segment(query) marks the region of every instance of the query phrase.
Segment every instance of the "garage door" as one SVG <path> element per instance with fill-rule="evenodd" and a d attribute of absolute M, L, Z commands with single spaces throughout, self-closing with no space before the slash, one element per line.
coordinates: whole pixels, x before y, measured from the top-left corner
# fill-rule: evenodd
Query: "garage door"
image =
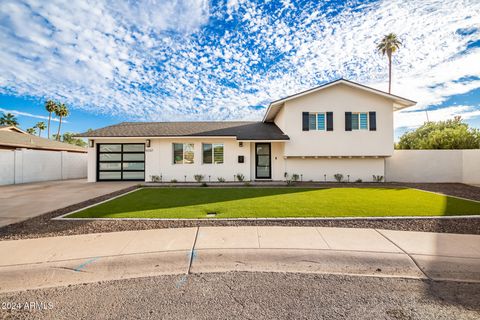
<path fill-rule="evenodd" d="M 97 181 L 114 181 L 125 180 L 132 181 L 134 180 L 145 181 L 145 145 L 129 143 L 130 144 L 97 144 Z"/>

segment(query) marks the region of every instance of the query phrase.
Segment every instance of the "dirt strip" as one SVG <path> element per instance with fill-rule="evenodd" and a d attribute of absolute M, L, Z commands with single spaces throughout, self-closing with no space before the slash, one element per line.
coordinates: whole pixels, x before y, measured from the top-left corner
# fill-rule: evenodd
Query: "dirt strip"
<path fill-rule="evenodd" d="M 9 240 L 92 233 L 165 228 L 175 228 L 199 226 L 311 226 L 388 229 L 395 230 L 436 232 L 468 234 L 480 234 L 480 215 L 469 218 L 451 218 L 447 219 L 429 218 L 382 219 L 346 219 L 338 220 L 334 218 L 322 220 L 310 219 L 303 219 L 293 220 L 289 219 L 267 220 L 244 220 L 240 219 L 227 221 L 197 220 L 187 221 L 183 220 L 173 221 L 151 220 L 87 220 L 83 221 L 51 220 L 53 218 L 108 199 L 132 190 L 137 187 L 130 187 L 125 189 L 44 214 L 19 223 L 6 226 L 0 229 L 0 240 Z M 462 184 L 414 184 L 386 183 L 380 187 L 410 187 L 480 201 L 480 188 Z M 308 186 L 317 187 L 372 187 L 372 184 L 356 184 L 352 183 L 334 184 L 319 184 L 297 183 L 298 188 Z"/>

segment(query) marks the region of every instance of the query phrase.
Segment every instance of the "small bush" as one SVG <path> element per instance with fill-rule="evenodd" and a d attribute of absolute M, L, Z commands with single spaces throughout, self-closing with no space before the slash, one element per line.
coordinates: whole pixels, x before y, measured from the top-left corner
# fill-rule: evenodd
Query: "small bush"
<path fill-rule="evenodd" d="M 354 183 L 362 183 L 362 179 L 358 179 L 354 181 L 356 182 Z"/>
<path fill-rule="evenodd" d="M 177 179 L 173 179 L 169 182 L 173 183 L 177 183 L 178 182 Z"/>
<path fill-rule="evenodd" d="M 252 185 L 251 184 L 249 181 L 246 181 L 245 183 L 244 181 L 244 185 L 248 187 Z"/>
<path fill-rule="evenodd" d="M 381 175 L 373 175 L 373 181 L 378 183 L 383 181 L 384 177 Z"/>
<path fill-rule="evenodd" d="M 151 178 L 151 182 L 161 182 L 161 177 L 157 175 L 151 175 L 150 178 Z"/>
<path fill-rule="evenodd" d="M 334 175 L 335 180 L 338 182 L 343 182 L 344 178 L 343 174 L 338 173 Z"/>
<path fill-rule="evenodd" d="M 195 181 L 199 183 L 203 181 L 204 179 L 204 175 L 199 174 L 195 174 L 194 177 Z"/>
<path fill-rule="evenodd" d="M 225 182 L 226 181 L 225 178 L 221 177 L 219 177 L 217 178 L 218 182 Z"/>
<path fill-rule="evenodd" d="M 206 182 L 202 182 L 201 187 L 208 187 L 208 184 Z"/>
<path fill-rule="evenodd" d="M 239 173 L 236 174 L 236 178 L 239 182 L 243 182 L 245 178 L 243 174 Z"/>

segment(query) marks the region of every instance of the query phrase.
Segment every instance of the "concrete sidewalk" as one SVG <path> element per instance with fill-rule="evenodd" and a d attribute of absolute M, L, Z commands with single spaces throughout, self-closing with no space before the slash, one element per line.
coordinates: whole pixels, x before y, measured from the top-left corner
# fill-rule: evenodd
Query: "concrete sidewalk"
<path fill-rule="evenodd" d="M 480 281 L 480 236 L 367 229 L 307 227 L 200 227 L 192 228 L 146 230 L 7 241 L 0 241 L 0 291 L 13 291 L 71 284 L 167 274 L 180 274 L 235 271 L 296 272 L 323 273 L 414 278 L 427 278 L 438 280 Z"/>

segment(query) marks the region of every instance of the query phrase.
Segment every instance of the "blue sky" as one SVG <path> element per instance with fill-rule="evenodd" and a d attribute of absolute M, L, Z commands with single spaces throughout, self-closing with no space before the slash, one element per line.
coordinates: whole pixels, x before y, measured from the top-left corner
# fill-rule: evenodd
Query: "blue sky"
<path fill-rule="evenodd" d="M 79 132 L 124 121 L 235 120 L 260 120 L 270 101 L 342 77 L 383 90 L 387 90 L 387 59 L 375 52 L 375 45 L 383 35 L 394 31 L 404 44 L 393 59 L 394 76 L 392 93 L 418 101 L 418 105 L 395 115 L 396 135 L 422 124 L 428 111 L 429 120 L 441 120 L 460 115 L 473 126 L 480 127 L 480 2 L 475 0 L 429 1 L 390 0 L 386 1 L 218 1 L 196 0 L 93 1 L 77 0 L 63 1 L 3 0 L 0 10 L 0 111 L 16 113 L 22 128 L 28 128 L 48 115 L 43 108 L 44 99 L 50 98 L 65 102 L 70 108 L 71 114 L 64 126 L 65 131 Z"/>

